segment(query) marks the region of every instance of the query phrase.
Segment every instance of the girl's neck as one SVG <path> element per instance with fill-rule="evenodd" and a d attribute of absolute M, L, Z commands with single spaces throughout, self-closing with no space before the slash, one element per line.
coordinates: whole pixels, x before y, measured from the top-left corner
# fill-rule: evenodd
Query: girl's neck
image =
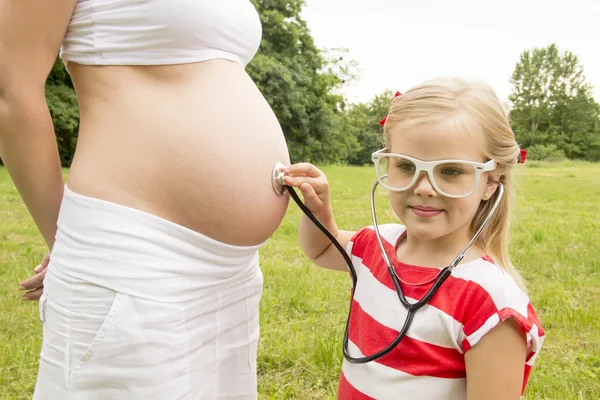
<path fill-rule="evenodd" d="M 397 259 L 406 264 L 426 267 L 441 268 L 448 266 L 463 249 L 472 238 L 468 236 L 468 232 L 458 232 L 438 238 L 427 240 L 418 238 L 412 235 L 407 231 L 402 236 L 397 246 L 396 253 Z M 485 251 L 475 244 L 470 247 L 461 263 L 472 261 L 485 256 Z"/>

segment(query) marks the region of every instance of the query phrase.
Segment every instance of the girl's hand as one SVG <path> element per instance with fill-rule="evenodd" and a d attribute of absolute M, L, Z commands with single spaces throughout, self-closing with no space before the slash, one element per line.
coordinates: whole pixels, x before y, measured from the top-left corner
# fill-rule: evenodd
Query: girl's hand
<path fill-rule="evenodd" d="M 304 199 L 304 204 L 314 215 L 336 238 L 340 245 L 345 249 L 354 234 L 352 231 L 339 230 L 335 221 L 330 201 L 329 187 L 326 175 L 311 163 L 298 163 L 283 169 L 285 173 L 284 183 L 289 186 L 299 188 Z M 348 267 L 344 258 L 335 246 L 331 245 L 330 239 L 306 216 L 302 215 L 299 227 L 299 242 L 305 254 L 316 264 L 325 268 L 343 271 L 347 271 Z"/>
<path fill-rule="evenodd" d="M 284 181 L 286 185 L 299 188 L 302 193 L 305 205 L 321 222 L 326 223 L 333 218 L 330 200 L 328 182 L 325 174 L 312 164 L 308 163 L 298 163 L 290 166 L 284 169 L 285 174 Z"/>

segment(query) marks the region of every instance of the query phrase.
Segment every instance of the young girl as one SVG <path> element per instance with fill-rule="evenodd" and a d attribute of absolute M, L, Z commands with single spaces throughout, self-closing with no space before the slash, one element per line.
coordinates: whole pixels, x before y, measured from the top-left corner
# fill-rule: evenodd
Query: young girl
<path fill-rule="evenodd" d="M 449 78 L 440 78 L 422 84 L 393 99 L 388 115 L 383 121 L 386 148 L 373 155 L 378 182 L 389 191 L 390 206 L 402 224 L 379 225 L 383 244 L 403 292 L 410 304 L 422 299 L 440 273 L 469 242 L 498 199 L 500 203 L 482 233 L 428 303 L 416 313 L 406 335 L 392 351 L 373 361 L 357 363 L 344 360 L 339 383 L 338 399 L 518 399 L 523 394 L 530 372 L 544 339 L 544 332 L 528 298 L 522 279 L 510 261 L 508 249 L 513 183 L 512 169 L 518 161 L 520 150 L 501 104 L 488 85 Z M 408 312 L 400 302 L 373 227 L 366 227 L 356 232 L 339 230 L 333 217 L 326 176 L 312 164 L 302 163 L 286 168 L 285 184 L 300 188 L 306 205 L 335 236 L 351 257 L 358 279 L 351 308 L 348 336 L 348 352 L 351 357 L 358 358 L 377 353 L 394 341 L 404 324 Z M 307 217 L 303 216 L 299 226 L 300 243 L 306 255 L 321 267 L 345 271 L 348 267 L 341 254 Z"/>

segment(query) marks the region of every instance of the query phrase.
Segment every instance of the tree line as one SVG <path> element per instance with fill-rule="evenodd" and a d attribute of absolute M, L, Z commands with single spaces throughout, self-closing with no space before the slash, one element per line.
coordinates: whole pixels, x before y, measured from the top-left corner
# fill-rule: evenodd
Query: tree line
<path fill-rule="evenodd" d="M 386 113 L 393 95 L 391 90 L 386 90 L 365 103 L 349 104 L 340 93 L 341 86 L 355 78 L 352 62 L 345 59 L 345 51 L 324 51 L 317 48 L 305 21 L 300 16 L 305 0 L 252 0 L 259 13 L 263 27 L 263 36 L 259 51 L 247 67 L 247 71 L 270 104 L 280 123 L 288 144 L 292 161 L 306 161 L 318 163 L 344 163 L 358 165 L 370 163 L 370 154 L 382 146 L 380 120 Z M 528 149 L 528 157 L 535 159 L 554 159 L 567 158 L 600 161 L 600 106 L 592 97 L 592 85 L 586 81 L 582 66 L 576 56 L 568 51 L 560 52 L 556 45 L 552 44 L 547 47 L 527 50 L 521 54 L 510 80 L 513 87 L 508 104 L 512 126 L 522 147 Z M 66 167 L 70 165 L 76 145 L 79 125 L 77 101 L 70 78 L 61 60 L 57 59 L 46 82 L 46 99 L 53 121 L 62 164 Z"/>

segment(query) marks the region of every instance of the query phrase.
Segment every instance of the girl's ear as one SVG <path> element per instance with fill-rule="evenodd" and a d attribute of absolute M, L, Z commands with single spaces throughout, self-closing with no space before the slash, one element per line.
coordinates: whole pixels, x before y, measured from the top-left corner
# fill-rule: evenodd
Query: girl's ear
<path fill-rule="evenodd" d="M 490 199 L 497 189 L 500 182 L 501 176 L 499 173 L 490 172 L 487 178 L 487 183 L 485 191 L 483 195 L 483 200 L 486 201 Z"/>

